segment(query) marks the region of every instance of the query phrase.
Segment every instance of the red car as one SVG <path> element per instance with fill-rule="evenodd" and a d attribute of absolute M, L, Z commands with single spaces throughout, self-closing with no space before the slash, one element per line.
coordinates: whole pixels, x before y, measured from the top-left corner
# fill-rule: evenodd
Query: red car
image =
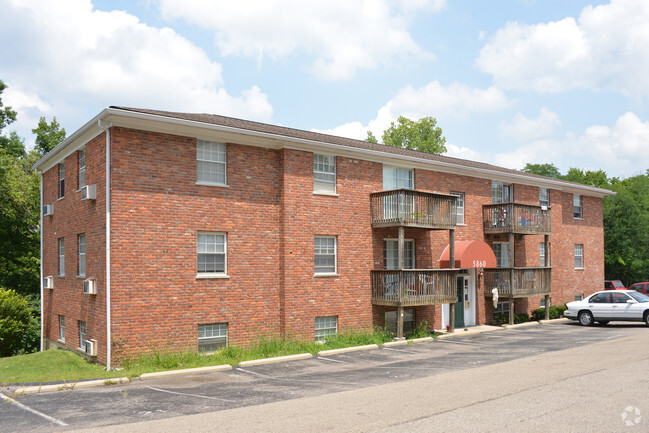
<path fill-rule="evenodd" d="M 630 286 L 628 290 L 634 290 L 641 293 L 645 294 L 649 294 L 649 282 L 642 282 L 640 283 L 636 283 Z"/>
<path fill-rule="evenodd" d="M 604 289 L 607 290 L 626 290 L 626 289 L 623 283 L 619 280 L 606 280 L 605 282 Z"/>

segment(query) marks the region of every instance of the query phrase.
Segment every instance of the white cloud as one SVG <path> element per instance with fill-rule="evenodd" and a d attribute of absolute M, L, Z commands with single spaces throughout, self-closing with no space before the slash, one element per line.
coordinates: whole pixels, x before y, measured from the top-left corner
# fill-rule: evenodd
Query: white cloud
<path fill-rule="evenodd" d="M 500 89 L 493 87 L 482 89 L 472 88 L 462 83 L 453 83 L 448 86 L 444 86 L 436 80 L 426 85 L 416 89 L 410 85 L 398 91 L 395 97 L 378 110 L 377 116 L 364 126 L 359 122 L 351 122 L 323 132 L 360 139 L 365 139 L 369 129 L 379 140 L 384 130 L 401 115 L 414 120 L 429 116 L 435 117 L 440 125 L 444 125 L 444 119 L 457 118 L 466 118 L 475 113 L 482 113 L 498 111 L 508 107 L 511 103 Z"/>
<path fill-rule="evenodd" d="M 481 70 L 492 75 L 497 85 L 505 89 L 532 89 L 541 93 L 555 93 L 573 89 L 611 90 L 642 98 L 649 95 L 649 40 L 649 3 L 645 0 L 611 0 L 610 4 L 584 8 L 577 20 L 571 17 L 552 22 L 529 25 L 511 22 L 497 32 L 482 49 L 476 62 Z"/>
<path fill-rule="evenodd" d="M 445 7 L 445 0 L 411 0 L 404 2 L 385 0 L 349 0 L 342 2 L 332 2 L 328 0 L 244 0 L 228 2 L 208 2 L 200 0 L 155 0 L 163 17 L 169 20 L 182 19 L 192 24 L 214 31 L 216 45 L 223 56 L 236 55 L 252 57 L 260 62 L 265 58 L 275 59 L 285 58 L 291 55 L 306 55 L 309 59 L 311 72 L 322 79 L 335 80 L 351 79 L 359 70 L 372 70 L 382 65 L 389 65 L 397 59 L 410 57 L 435 58 L 418 46 L 408 31 L 408 24 L 417 13 L 438 11 Z"/>
<path fill-rule="evenodd" d="M 223 87 L 222 66 L 211 60 L 204 51 L 169 28 L 154 28 L 139 22 L 137 17 L 119 11 L 105 12 L 94 10 L 90 0 L 69 0 L 65 2 L 0 0 L 0 37 L 5 51 L 0 69 L 0 75 L 15 93 L 8 95 L 8 100 L 17 108 L 31 104 L 32 110 L 51 119 L 50 111 L 56 114 L 59 121 L 74 110 L 79 118 L 74 119 L 77 126 L 108 105 L 145 106 L 149 108 L 214 112 L 268 121 L 272 114 L 272 108 L 265 94 L 256 86 L 241 92 L 239 96 L 230 95 Z M 93 113 L 85 112 L 87 105 L 92 107 Z M 26 114 L 20 111 L 19 118 Z M 36 102 L 28 103 L 29 98 Z"/>
<path fill-rule="evenodd" d="M 555 128 L 561 125 L 558 115 L 544 107 L 541 109 L 541 113 L 537 119 L 529 119 L 518 112 L 512 121 L 501 125 L 500 129 L 503 136 L 512 138 L 517 141 L 522 142 L 527 142 L 532 140 L 536 140 L 553 136 L 555 132 Z"/>

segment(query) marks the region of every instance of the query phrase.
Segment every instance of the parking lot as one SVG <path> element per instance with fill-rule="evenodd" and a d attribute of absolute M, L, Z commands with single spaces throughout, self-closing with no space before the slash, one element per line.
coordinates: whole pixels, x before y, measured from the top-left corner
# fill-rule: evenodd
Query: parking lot
<path fill-rule="evenodd" d="M 289 362 L 234 369 L 226 372 L 200 374 L 106 386 L 95 388 L 27 395 L 14 397 L 22 406 L 11 404 L 0 404 L 0 431 L 7 432 L 42 431 L 60 431 L 130 423 L 220 411 L 317 396 L 420 379 L 456 371 L 467 370 L 616 339 L 647 333 L 646 326 L 639 324 L 615 324 L 585 328 L 569 321 L 550 324 L 496 331 L 431 342 L 356 352 Z"/>

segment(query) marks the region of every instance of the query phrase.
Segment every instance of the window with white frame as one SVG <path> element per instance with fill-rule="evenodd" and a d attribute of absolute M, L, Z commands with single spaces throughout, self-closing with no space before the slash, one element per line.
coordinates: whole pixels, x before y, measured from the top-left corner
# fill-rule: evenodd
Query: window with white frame
<path fill-rule="evenodd" d="M 330 156 L 314 154 L 314 192 L 336 194 L 336 160 L 335 156 Z"/>
<path fill-rule="evenodd" d="M 414 189 L 414 175 L 413 170 L 397 168 L 395 167 L 383 166 L 383 189 L 388 190 L 405 188 L 406 189 Z"/>
<path fill-rule="evenodd" d="M 384 239 L 384 269 L 399 269 L 398 248 L 398 240 L 394 239 Z M 407 239 L 409 240 L 404 240 L 404 269 L 415 269 L 415 255 L 414 240 Z"/>
<path fill-rule="evenodd" d="M 584 266 L 583 248 L 583 244 L 575 244 L 574 247 L 574 258 L 575 268 L 578 269 L 582 269 Z"/>
<path fill-rule="evenodd" d="M 573 197 L 574 219 L 579 219 L 583 218 L 582 199 L 581 195 L 575 194 L 574 193 Z"/>
<path fill-rule="evenodd" d="M 317 274 L 336 274 L 336 236 L 315 236 L 314 241 L 314 272 Z"/>
<path fill-rule="evenodd" d="M 198 352 L 208 354 L 213 353 L 222 348 L 227 347 L 228 341 L 228 323 L 215 323 L 213 324 L 198 324 Z"/>
<path fill-rule="evenodd" d="M 197 140 L 197 183 L 201 184 L 222 185 L 226 185 L 226 147 L 225 143 L 214 142 L 201 140 Z"/>
<path fill-rule="evenodd" d="M 86 331 L 86 322 L 84 321 L 78 321 L 79 344 L 80 348 L 85 351 Z"/>
<path fill-rule="evenodd" d="M 65 164 L 61 162 L 58 166 L 59 170 L 59 198 L 60 198 L 64 197 L 65 193 Z"/>
<path fill-rule="evenodd" d="M 509 185 L 498 182 L 492 182 L 492 203 L 508 203 L 513 201 L 513 189 L 512 185 Z"/>
<path fill-rule="evenodd" d="M 540 242 L 539 246 L 540 250 L 540 265 L 538 266 L 544 267 L 546 266 L 545 262 L 546 252 L 545 244 L 544 242 Z M 551 244 L 548 244 L 548 249 L 550 249 L 549 246 Z M 548 265 L 549 267 L 550 265 L 550 261 Z"/>
<path fill-rule="evenodd" d="M 78 188 L 81 189 L 86 183 L 85 175 L 86 173 L 86 150 L 85 148 L 78 151 L 78 165 L 79 169 L 78 178 Z"/>
<path fill-rule="evenodd" d="M 456 223 L 459 224 L 465 224 L 464 218 L 465 212 L 465 207 L 464 200 L 465 202 L 465 197 L 464 193 L 454 192 L 449 193 L 457 197 L 456 202 L 456 206 L 457 218 Z"/>
<path fill-rule="evenodd" d="M 79 234 L 78 237 L 78 276 L 85 277 L 86 273 L 86 238 L 85 234 Z"/>
<path fill-rule="evenodd" d="M 549 207 L 549 190 L 546 188 L 540 188 L 539 191 L 539 206 L 542 206 Z"/>
<path fill-rule="evenodd" d="M 199 232 L 197 235 L 197 269 L 198 275 L 206 276 L 213 275 L 225 275 L 227 267 L 227 237 L 225 233 L 207 232 Z"/>
<path fill-rule="evenodd" d="M 584 296 L 583 294 L 576 294 L 575 297 L 575 301 L 579 301 L 583 300 Z"/>
<path fill-rule="evenodd" d="M 493 250 L 497 260 L 497 267 L 502 268 L 506 268 L 510 267 L 509 260 L 509 243 L 499 242 L 493 242 Z"/>
<path fill-rule="evenodd" d="M 315 317 L 315 341 L 325 341 L 327 337 L 337 335 L 337 316 L 325 316 L 321 317 Z"/>
<path fill-rule="evenodd" d="M 545 297 L 542 297 L 540 300 L 540 306 L 541 308 L 545 308 L 546 306 L 545 301 Z M 552 301 L 550 297 L 549 302 L 550 307 L 552 305 Z"/>
<path fill-rule="evenodd" d="M 59 238 L 58 241 L 58 245 L 59 267 L 59 276 L 64 276 L 65 274 L 65 242 L 64 238 Z"/>
<path fill-rule="evenodd" d="M 59 315 L 59 339 L 64 342 L 65 340 L 65 316 L 61 315 Z"/>

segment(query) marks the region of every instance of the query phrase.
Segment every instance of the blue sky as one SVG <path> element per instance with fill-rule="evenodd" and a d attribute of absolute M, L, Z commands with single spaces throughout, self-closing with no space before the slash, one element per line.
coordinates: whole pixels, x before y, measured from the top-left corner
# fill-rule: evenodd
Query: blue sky
<path fill-rule="evenodd" d="M 210 1 L 188 0 L 65 0 L 0 0 L 0 77 L 9 87 L 2 95 L 3 102 L 18 111 L 19 120 L 9 127 L 32 144 L 31 130 L 42 116 L 57 119 L 70 134 L 107 106 L 114 105 L 188 112 L 205 112 L 364 139 L 369 129 L 378 137 L 401 114 L 413 119 L 435 116 L 447 139 L 448 155 L 519 169 L 527 163 L 553 163 L 564 173 L 571 167 L 605 170 L 611 176 L 625 177 L 645 173 L 649 166 L 649 6 L 646 0 L 583 1 L 577 0 L 359 0 L 331 1 L 268 0 Z"/>

